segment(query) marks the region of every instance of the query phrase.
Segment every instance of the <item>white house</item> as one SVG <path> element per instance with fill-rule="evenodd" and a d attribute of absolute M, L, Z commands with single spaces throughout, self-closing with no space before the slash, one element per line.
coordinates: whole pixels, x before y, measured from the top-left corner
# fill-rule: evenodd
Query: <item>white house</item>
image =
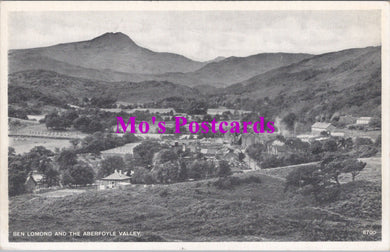
<path fill-rule="evenodd" d="M 370 121 L 372 118 L 373 117 L 359 117 L 356 122 L 356 124 L 363 125 L 368 125 Z"/>
<path fill-rule="evenodd" d="M 119 171 L 115 170 L 115 172 L 106 177 L 102 178 L 98 181 L 98 189 L 102 190 L 107 189 L 113 189 L 117 188 L 121 186 L 130 185 L 130 181 L 131 177 L 127 176 L 120 170 Z"/>

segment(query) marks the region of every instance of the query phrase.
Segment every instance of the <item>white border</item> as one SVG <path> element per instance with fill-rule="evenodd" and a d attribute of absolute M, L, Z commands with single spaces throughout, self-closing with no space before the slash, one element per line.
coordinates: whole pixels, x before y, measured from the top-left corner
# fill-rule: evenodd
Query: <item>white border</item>
<path fill-rule="evenodd" d="M 389 145 L 390 141 L 389 126 L 390 91 L 389 80 L 389 27 L 390 2 L 351 2 L 304 2 L 300 1 L 278 2 L 138 2 L 61 2 L 35 2 L 31 1 L 19 2 L 1 2 L 1 18 L 0 85 L 0 144 L 0 195 L 1 199 L 0 204 L 0 249 L 30 249 L 34 250 L 53 249 L 63 250 L 67 249 L 120 250 L 240 250 L 311 250 L 315 249 L 324 250 L 390 250 L 389 230 L 390 226 L 389 217 L 390 210 L 389 203 L 389 185 L 390 179 L 389 164 L 390 152 Z M 7 76 L 8 70 L 7 61 L 8 35 L 7 14 L 11 11 L 137 11 L 157 11 L 178 10 L 182 11 L 229 10 L 382 10 L 382 146 L 382 242 L 376 242 L 199 242 L 172 242 L 162 243 L 158 242 L 146 243 L 104 242 L 36 242 L 32 243 L 22 242 L 8 242 L 8 213 L 7 162 L 8 143 L 7 96 Z"/>

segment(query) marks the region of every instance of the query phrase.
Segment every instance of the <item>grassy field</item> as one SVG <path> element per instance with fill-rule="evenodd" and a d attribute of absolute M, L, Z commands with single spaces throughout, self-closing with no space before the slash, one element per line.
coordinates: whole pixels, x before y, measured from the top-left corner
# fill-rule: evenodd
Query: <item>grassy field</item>
<path fill-rule="evenodd" d="M 60 193 L 59 198 L 49 194 L 16 196 L 10 199 L 9 232 L 11 241 L 213 241 L 300 241 L 323 240 L 381 240 L 381 200 L 380 185 L 366 181 L 343 184 L 343 192 L 338 200 L 328 205 L 319 205 L 310 197 L 291 192 L 284 192 L 284 183 L 279 179 L 260 174 L 237 174 L 240 179 L 250 176 L 258 176 L 260 181 L 245 182 L 228 189 L 220 189 L 213 184 L 216 179 L 164 185 L 145 186 L 141 185 L 133 185 L 124 189 L 100 191 L 92 190 L 85 190 L 80 193 Z M 117 231 L 116 236 L 82 236 L 22 237 L 14 236 L 12 232 L 30 232 L 32 231 L 68 232 L 85 231 Z M 118 235 L 123 231 L 141 231 L 140 237 Z M 364 229 L 377 232 L 373 235 L 363 234 Z"/>
<path fill-rule="evenodd" d="M 47 138 L 29 137 L 9 137 L 9 146 L 14 148 L 16 153 L 18 154 L 22 154 L 23 153 L 28 152 L 33 148 L 37 146 L 43 146 L 48 149 L 54 152 L 55 148 L 63 149 L 61 148 L 67 148 L 72 146 L 69 140 L 65 139 L 51 139 Z"/>

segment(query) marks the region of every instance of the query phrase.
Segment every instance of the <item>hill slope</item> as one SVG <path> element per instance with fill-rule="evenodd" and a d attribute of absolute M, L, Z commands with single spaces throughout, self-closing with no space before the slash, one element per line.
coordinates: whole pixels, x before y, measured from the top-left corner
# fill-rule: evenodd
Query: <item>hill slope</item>
<path fill-rule="evenodd" d="M 381 101 L 381 47 L 368 47 L 368 48 L 352 49 L 319 55 L 288 66 L 283 67 L 258 75 L 243 82 L 235 84 L 225 89 L 226 100 L 234 101 L 238 99 L 244 104 L 250 100 L 258 100 L 257 104 L 251 104 L 241 105 L 245 108 L 258 106 L 259 112 L 267 107 L 280 112 L 294 111 L 303 116 L 308 113 L 312 116 L 324 112 L 330 117 L 334 112 L 339 111 L 364 116 L 371 116 L 374 110 L 380 109 Z"/>
<path fill-rule="evenodd" d="M 225 189 L 219 189 L 214 185 L 214 180 L 179 183 L 170 185 L 156 185 L 152 186 L 136 185 L 124 189 L 100 191 L 93 189 L 84 193 L 55 199 L 55 192 L 41 195 L 24 195 L 10 198 L 9 232 L 41 230 L 50 231 L 117 231 L 140 231 L 142 236 L 138 238 L 126 236 L 69 237 L 10 237 L 11 241 L 128 241 L 184 241 L 188 242 L 205 241 L 357 241 L 380 240 L 381 232 L 380 185 L 362 181 L 342 185 L 342 192 L 338 201 L 321 206 L 316 204 L 310 197 L 284 191 L 284 184 L 279 180 L 262 175 L 253 175 L 260 177 L 260 182 L 247 182 Z M 378 232 L 372 236 L 362 234 L 366 228 Z M 249 176 L 244 174 L 238 177 Z M 57 196 L 61 196 L 60 190 Z"/>
<path fill-rule="evenodd" d="M 327 88 L 339 90 L 361 83 L 369 81 L 372 75 L 380 71 L 381 61 L 381 47 L 368 47 L 370 48 L 352 49 L 319 55 L 288 66 L 278 68 L 256 76 L 237 84 L 233 85 L 226 90 L 231 93 L 246 94 L 252 96 L 274 96 L 278 94 L 282 91 L 286 93 L 293 91 L 302 90 L 308 88 Z"/>
<path fill-rule="evenodd" d="M 160 81 L 168 81 L 173 83 L 191 86 L 208 85 L 216 87 L 221 87 L 245 80 L 256 75 L 273 69 L 300 61 L 311 56 L 307 54 L 291 54 L 283 53 L 261 54 L 244 57 L 231 57 L 227 58 L 219 57 L 207 62 L 194 61 L 178 54 L 154 52 L 148 49 L 139 46 L 124 33 L 106 33 L 91 40 L 79 42 L 60 44 L 48 47 L 17 50 L 10 50 L 9 55 L 9 69 L 11 73 L 29 70 L 47 70 L 71 76 L 112 82 L 117 81 L 130 81 L 135 82 L 155 80 Z"/>
<path fill-rule="evenodd" d="M 245 57 L 230 57 L 220 61 L 210 63 L 198 70 L 192 73 L 187 73 L 186 75 L 201 81 L 206 84 L 212 84 L 220 86 L 227 86 L 247 79 L 270 70 L 295 63 L 313 56 L 308 54 L 271 53 L 264 53 Z"/>
<path fill-rule="evenodd" d="M 111 82 L 97 81 L 86 79 L 67 76 L 50 71 L 36 70 L 30 70 L 9 74 L 9 94 L 10 100 L 21 99 L 28 97 L 28 94 L 39 92 L 48 97 L 58 99 L 70 103 L 75 99 L 81 99 L 85 97 L 101 96 L 104 95 L 117 98 L 120 101 L 132 102 L 132 103 L 157 101 L 161 99 L 173 96 L 190 97 L 198 96 L 200 92 L 191 88 L 167 82 L 159 81 L 129 82 Z M 26 95 L 22 97 L 22 91 Z"/>

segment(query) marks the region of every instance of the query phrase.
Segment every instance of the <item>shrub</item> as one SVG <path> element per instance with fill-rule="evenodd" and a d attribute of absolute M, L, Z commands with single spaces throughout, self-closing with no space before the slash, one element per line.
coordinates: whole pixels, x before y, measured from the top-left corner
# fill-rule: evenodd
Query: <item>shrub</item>
<path fill-rule="evenodd" d="M 233 176 L 227 177 L 222 177 L 213 183 L 214 186 L 219 189 L 232 189 L 236 186 L 244 184 L 257 183 L 261 183 L 261 179 L 258 177 L 251 175 L 252 176 L 242 178 Z"/>

